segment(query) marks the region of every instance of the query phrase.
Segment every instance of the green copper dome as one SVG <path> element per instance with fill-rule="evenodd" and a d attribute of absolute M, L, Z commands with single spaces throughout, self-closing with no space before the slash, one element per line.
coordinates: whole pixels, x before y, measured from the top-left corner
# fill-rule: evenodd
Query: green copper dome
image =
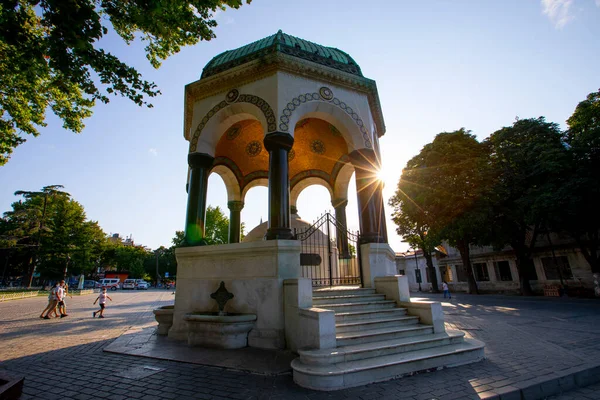
<path fill-rule="evenodd" d="M 363 76 L 360 68 L 356 62 L 346 53 L 338 49 L 324 46 L 286 34 L 280 30 L 275 34 L 236 49 L 223 52 L 212 59 L 203 69 L 202 78 L 208 77 L 227 70 L 250 61 L 255 60 L 272 53 L 279 52 L 333 68 L 362 77 Z"/>

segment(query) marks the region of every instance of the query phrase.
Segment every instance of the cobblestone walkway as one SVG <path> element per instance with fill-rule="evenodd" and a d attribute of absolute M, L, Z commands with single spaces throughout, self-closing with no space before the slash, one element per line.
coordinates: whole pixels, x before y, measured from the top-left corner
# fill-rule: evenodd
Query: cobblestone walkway
<path fill-rule="evenodd" d="M 268 377 L 197 365 L 105 353 L 101 350 L 130 327 L 145 327 L 155 325 L 151 309 L 173 302 L 173 295 L 166 291 L 130 292 L 119 291 L 110 294 L 114 301 L 108 304 L 105 320 L 92 319 L 94 295 L 69 298 L 69 318 L 42 321 L 38 315 L 46 304 L 42 297 L 0 303 L 0 369 L 26 376 L 23 399 L 90 399 L 109 398 L 113 400 L 132 398 L 149 400 L 190 398 L 205 399 L 442 399 L 479 399 L 514 388 L 586 367 L 600 364 L 600 301 L 590 300 L 455 295 L 451 302 L 443 303 L 448 327 L 464 330 L 467 334 L 486 343 L 486 360 L 479 363 L 331 393 L 317 392 L 300 388 L 294 384 L 290 375 Z M 552 399 L 600 398 L 588 396 L 599 390 L 597 385 L 558 395 Z M 430 299 L 442 300 L 438 295 L 426 295 Z M 544 398 L 543 394 L 531 393 L 532 397 Z"/>

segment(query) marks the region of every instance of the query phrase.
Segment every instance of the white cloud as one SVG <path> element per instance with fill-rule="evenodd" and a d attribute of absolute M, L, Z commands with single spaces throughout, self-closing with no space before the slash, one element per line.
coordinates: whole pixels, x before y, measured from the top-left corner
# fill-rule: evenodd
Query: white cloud
<path fill-rule="evenodd" d="M 218 9 L 214 12 L 213 17 L 217 23 L 223 25 L 227 25 L 234 24 L 235 22 L 234 18 L 229 15 L 226 15 L 225 11 L 221 10 L 222 9 Z"/>
<path fill-rule="evenodd" d="M 541 0 L 543 10 L 543 14 L 547 15 L 556 28 L 561 29 L 568 23 L 574 19 L 574 17 L 571 12 L 571 7 L 573 3 L 573 0 Z M 600 0 L 596 0 L 596 4 L 600 4 Z"/>
<path fill-rule="evenodd" d="M 150 148 L 148 152 L 152 155 L 155 156 L 159 155 L 158 154 L 158 153 L 157 149 L 154 148 Z"/>

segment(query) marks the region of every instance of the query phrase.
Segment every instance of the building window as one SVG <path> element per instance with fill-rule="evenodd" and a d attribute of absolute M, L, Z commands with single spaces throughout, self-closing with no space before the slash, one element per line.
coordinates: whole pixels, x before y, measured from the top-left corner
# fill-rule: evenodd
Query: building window
<path fill-rule="evenodd" d="M 509 263 L 508 261 L 497 261 L 499 262 L 494 262 L 494 268 L 497 280 L 500 281 L 513 281 Z"/>
<path fill-rule="evenodd" d="M 428 283 L 431 282 L 430 276 L 430 272 L 428 267 L 425 268 L 426 274 L 426 281 L 424 282 Z"/>
<path fill-rule="evenodd" d="M 473 266 L 476 281 L 488 281 L 490 280 L 486 263 L 474 263 Z"/>
<path fill-rule="evenodd" d="M 467 278 L 466 274 L 462 265 L 455 265 L 455 267 L 457 274 L 457 281 L 460 282 L 467 282 Z"/>
<path fill-rule="evenodd" d="M 573 277 L 571 269 L 566 256 L 560 256 L 556 258 L 556 264 L 553 257 L 545 257 L 541 259 L 546 277 L 547 280 L 559 280 L 562 273 L 562 279 L 572 279 Z"/>
<path fill-rule="evenodd" d="M 442 280 L 443 280 L 448 283 L 449 282 L 453 282 L 453 278 L 452 271 L 450 266 L 444 266 L 439 268 L 442 275 Z"/>
<path fill-rule="evenodd" d="M 399 269 L 398 271 L 399 275 L 405 275 L 405 270 L 403 269 Z"/>

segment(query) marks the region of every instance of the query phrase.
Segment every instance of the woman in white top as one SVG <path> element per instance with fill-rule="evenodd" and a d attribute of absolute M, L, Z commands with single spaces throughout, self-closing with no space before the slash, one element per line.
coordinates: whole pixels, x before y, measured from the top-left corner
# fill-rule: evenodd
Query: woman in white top
<path fill-rule="evenodd" d="M 40 318 L 46 319 L 50 319 L 49 314 L 52 312 L 54 312 L 56 318 L 58 315 L 56 311 L 56 307 L 58 303 L 57 291 L 60 284 L 57 281 L 50 291 L 48 297 L 48 303 L 45 309 L 41 312 Z M 44 317 L 44 312 L 46 314 Z"/>

